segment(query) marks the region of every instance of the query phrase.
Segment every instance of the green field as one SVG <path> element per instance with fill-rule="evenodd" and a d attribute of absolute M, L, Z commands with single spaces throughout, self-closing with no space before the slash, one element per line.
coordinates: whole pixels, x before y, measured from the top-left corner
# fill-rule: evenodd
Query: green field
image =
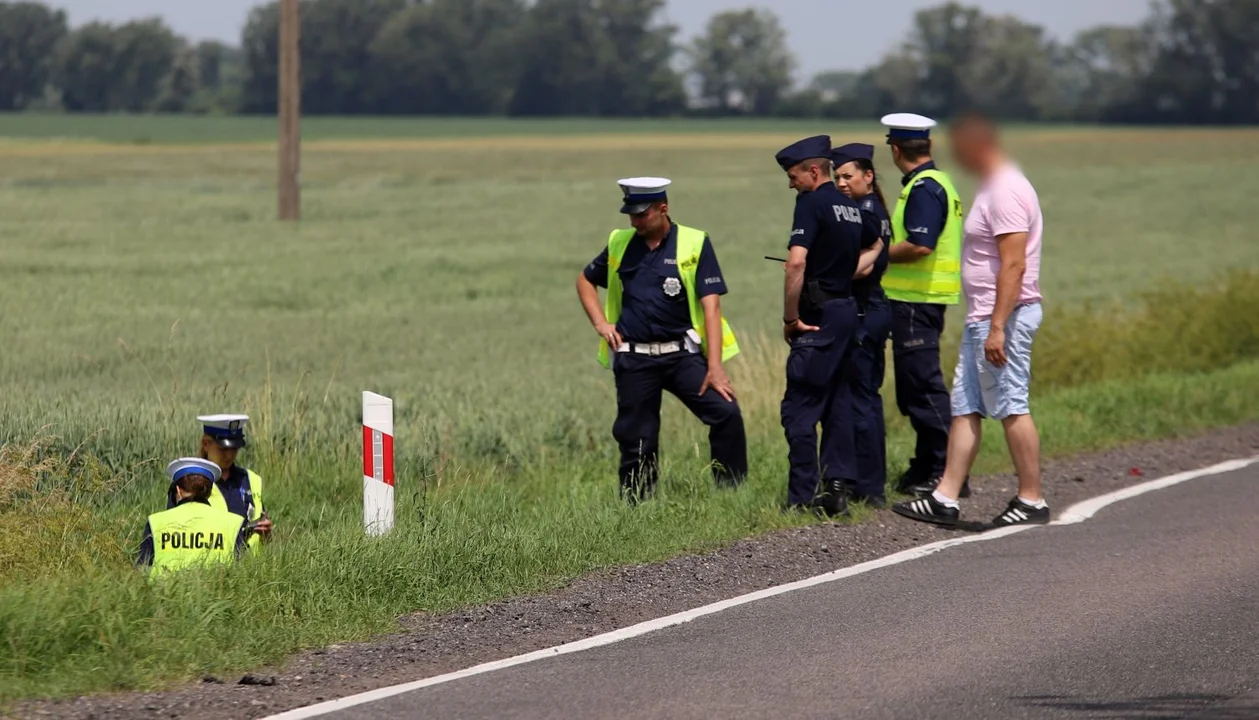
<path fill-rule="evenodd" d="M 777 514 L 787 464 L 778 415 L 786 346 L 777 339 L 782 269 L 760 258 L 784 247 L 794 198 L 773 161 L 774 151 L 805 133 L 830 132 L 843 141 L 880 141 L 874 125 L 606 121 L 310 120 L 303 164 L 304 221 L 292 227 L 275 223 L 273 119 L 0 116 L 0 443 L 0 699 L 137 687 L 269 662 L 301 647 L 390 631 L 400 613 L 441 610 L 546 587 L 597 567 L 658 559 L 805 520 Z M 1042 279 L 1047 315 L 1035 365 L 1034 403 L 1048 453 L 1061 454 L 1254 419 L 1259 409 L 1259 263 L 1248 199 L 1259 194 L 1259 130 L 1015 129 L 1008 143 L 1039 190 L 1047 220 Z M 663 495 L 658 502 L 630 511 L 616 500 L 612 377 L 594 362 L 595 338 L 577 302 L 572 280 L 620 222 L 617 177 L 644 174 L 671 176 L 673 216 L 711 233 L 731 289 L 724 306 L 746 352 L 729 366 L 747 417 L 753 475 L 738 493 L 716 493 L 707 481 L 705 431 L 671 398 L 665 408 Z M 267 556 L 225 576 L 203 576 L 166 590 L 152 591 L 126 566 L 146 516 L 164 503 L 166 460 L 196 451 L 198 413 L 249 411 L 255 441 L 243 459 L 265 475 L 278 537 Z M 399 531 L 376 543 L 361 539 L 359 394 L 366 389 L 396 401 Z M 889 454 L 898 472 L 908 452 L 906 423 L 891 410 Z M 1000 442 L 990 442 L 981 459 L 984 471 L 1008 466 Z"/>

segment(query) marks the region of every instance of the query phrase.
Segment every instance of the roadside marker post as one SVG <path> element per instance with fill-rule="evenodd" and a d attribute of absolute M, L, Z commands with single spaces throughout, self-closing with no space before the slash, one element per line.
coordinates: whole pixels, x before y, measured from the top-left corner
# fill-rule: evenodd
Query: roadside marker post
<path fill-rule="evenodd" d="M 394 493 L 393 400 L 372 392 L 363 391 L 362 397 L 363 465 L 364 530 L 369 535 L 380 536 L 388 533 L 394 524 Z"/>

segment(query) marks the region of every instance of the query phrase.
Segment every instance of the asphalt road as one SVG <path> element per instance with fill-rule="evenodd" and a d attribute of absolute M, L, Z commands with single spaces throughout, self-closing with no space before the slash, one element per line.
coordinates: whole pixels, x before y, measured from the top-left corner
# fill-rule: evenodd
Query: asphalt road
<path fill-rule="evenodd" d="M 914 718 L 1134 718 L 1259 719 L 1259 527 L 1252 510 L 1259 506 L 1259 465 L 1238 472 L 1200 479 L 1108 506 L 1086 523 L 1039 528 L 986 542 L 967 544 L 902 564 L 748 604 L 616 644 L 453 681 L 322 716 L 338 720 L 398 718 Z"/>

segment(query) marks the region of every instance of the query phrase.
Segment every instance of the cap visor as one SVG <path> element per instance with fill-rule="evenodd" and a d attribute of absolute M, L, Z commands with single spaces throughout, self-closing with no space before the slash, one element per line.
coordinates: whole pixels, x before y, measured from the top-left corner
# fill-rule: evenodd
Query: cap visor
<path fill-rule="evenodd" d="M 620 211 L 623 214 L 638 214 L 646 211 L 651 207 L 652 203 L 640 203 L 636 204 L 624 204 Z"/>
<path fill-rule="evenodd" d="M 218 446 L 223 449 L 237 449 L 245 447 L 247 443 L 244 438 L 221 438 L 215 440 Z"/>

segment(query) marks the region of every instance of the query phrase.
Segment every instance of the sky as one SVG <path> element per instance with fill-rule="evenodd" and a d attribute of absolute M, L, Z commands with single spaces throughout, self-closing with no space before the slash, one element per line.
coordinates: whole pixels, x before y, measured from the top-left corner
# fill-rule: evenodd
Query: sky
<path fill-rule="evenodd" d="M 915 10 L 941 4 L 942 0 L 757 0 L 668 0 L 667 19 L 678 26 L 684 39 L 701 32 L 708 18 L 719 11 L 752 7 L 771 8 L 779 15 L 799 64 L 800 80 L 827 69 L 857 70 L 873 64 L 905 37 Z M 194 40 L 213 39 L 237 43 L 248 11 L 258 0 L 45 0 L 48 4 L 67 9 L 72 26 L 94 20 L 117 22 L 158 14 L 178 33 Z M 965 4 L 976 5 L 993 14 L 1013 14 L 1043 26 L 1053 35 L 1067 39 L 1078 30 L 1101 24 L 1134 24 L 1148 15 L 1150 0 L 968 0 Z"/>

